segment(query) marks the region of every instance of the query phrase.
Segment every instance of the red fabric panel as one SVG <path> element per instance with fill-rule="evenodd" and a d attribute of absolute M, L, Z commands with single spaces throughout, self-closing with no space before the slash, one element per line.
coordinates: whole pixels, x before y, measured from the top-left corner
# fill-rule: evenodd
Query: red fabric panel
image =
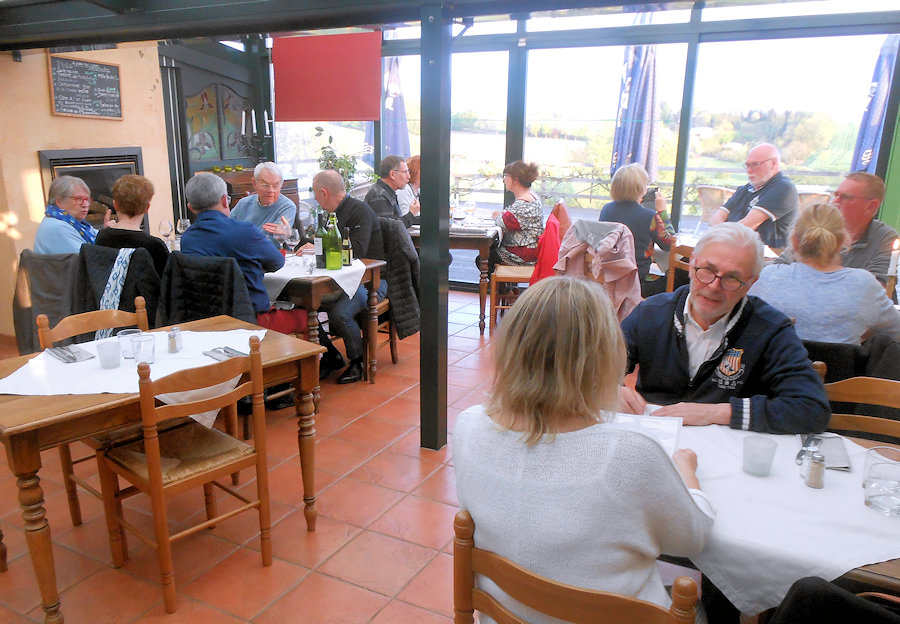
<path fill-rule="evenodd" d="M 308 335 L 307 329 L 308 315 L 306 310 L 302 308 L 295 308 L 290 310 L 272 309 L 266 312 L 261 312 L 257 314 L 257 325 L 269 329 L 286 334 L 300 335 L 305 339 Z"/>
<path fill-rule="evenodd" d="M 365 33 L 275 38 L 272 51 L 275 97 L 275 120 L 280 121 L 341 121 L 376 120 L 380 119 L 382 71 L 381 50 L 382 32 Z"/>
<path fill-rule="evenodd" d="M 531 285 L 544 278 L 556 275 L 553 266 L 557 263 L 560 244 L 560 223 L 556 216 L 551 213 L 546 223 L 544 232 L 539 238 L 537 250 L 537 259 L 534 272 L 529 283 Z"/>

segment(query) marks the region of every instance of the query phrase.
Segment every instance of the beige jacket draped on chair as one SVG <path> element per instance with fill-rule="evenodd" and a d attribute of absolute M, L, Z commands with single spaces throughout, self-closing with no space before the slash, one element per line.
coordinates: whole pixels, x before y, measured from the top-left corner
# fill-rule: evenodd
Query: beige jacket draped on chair
<path fill-rule="evenodd" d="M 574 221 L 561 243 L 558 262 L 553 266 L 557 274 L 578 277 L 588 277 L 604 283 L 616 310 L 618 319 L 623 320 L 642 300 L 635 256 L 633 236 L 627 226 L 619 223 L 579 220 Z M 585 275 L 585 253 L 591 257 L 590 268 L 592 275 Z"/>

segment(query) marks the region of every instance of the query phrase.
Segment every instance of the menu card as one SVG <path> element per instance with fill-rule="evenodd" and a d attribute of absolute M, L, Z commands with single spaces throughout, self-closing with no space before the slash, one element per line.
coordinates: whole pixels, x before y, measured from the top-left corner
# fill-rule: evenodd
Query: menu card
<path fill-rule="evenodd" d="M 658 440 L 667 454 L 671 456 L 677 449 L 683 420 L 681 417 L 652 416 L 648 413 L 640 415 L 621 413 L 616 413 L 609 422 L 615 423 L 636 424 L 648 429 L 653 436 Z M 647 408 L 650 412 L 660 406 L 648 405 Z"/>

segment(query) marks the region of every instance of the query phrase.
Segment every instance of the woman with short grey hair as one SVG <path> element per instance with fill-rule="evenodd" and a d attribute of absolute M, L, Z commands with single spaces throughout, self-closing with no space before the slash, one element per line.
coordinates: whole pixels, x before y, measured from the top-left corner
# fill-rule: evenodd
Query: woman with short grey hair
<path fill-rule="evenodd" d="M 71 176 L 59 176 L 53 180 L 48 191 L 48 204 L 45 210 L 45 216 L 38 228 L 34 244 L 34 252 L 40 254 L 53 254 L 78 253 L 82 244 L 94 244 L 98 231 L 85 221 L 92 201 L 90 189 L 82 179 Z"/>

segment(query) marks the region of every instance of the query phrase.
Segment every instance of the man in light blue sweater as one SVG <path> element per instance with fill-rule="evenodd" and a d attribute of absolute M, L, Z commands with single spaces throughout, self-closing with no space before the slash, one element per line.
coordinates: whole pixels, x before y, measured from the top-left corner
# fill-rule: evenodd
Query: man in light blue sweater
<path fill-rule="evenodd" d="M 279 246 L 272 234 L 285 227 L 285 223 L 292 228 L 296 217 L 296 207 L 294 203 L 280 192 L 283 184 L 283 176 L 279 167 L 274 162 L 265 162 L 257 165 L 254 170 L 253 184 L 257 193 L 241 199 L 231 211 L 231 219 L 253 223 L 265 233 L 267 239 L 274 245 Z"/>

